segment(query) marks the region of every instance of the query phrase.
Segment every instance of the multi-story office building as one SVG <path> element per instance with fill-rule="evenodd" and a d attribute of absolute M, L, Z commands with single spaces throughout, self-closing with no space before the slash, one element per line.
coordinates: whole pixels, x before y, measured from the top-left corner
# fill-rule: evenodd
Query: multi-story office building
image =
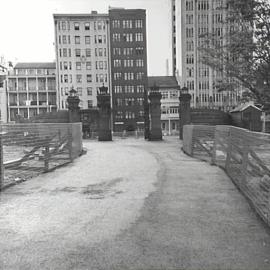
<path fill-rule="evenodd" d="M 146 15 L 145 10 L 141 9 L 109 9 L 110 32 L 111 72 L 112 89 L 113 129 L 115 131 L 130 130 L 140 130 L 144 129 L 144 97 L 147 90 L 147 61 L 146 38 Z"/>
<path fill-rule="evenodd" d="M 2 65 L 0 65 L 0 123 L 4 123 L 7 122 L 7 108 L 6 91 L 6 86 L 5 81 L 6 83 L 7 68 Z"/>
<path fill-rule="evenodd" d="M 219 37 L 221 42 L 225 42 L 224 35 L 227 30 L 227 26 L 224 22 L 226 15 L 226 10 L 223 8 L 227 0 L 171 0 L 172 8 L 172 16 L 176 16 L 172 18 L 172 44 L 179 42 L 179 36 L 181 36 L 181 47 L 178 43 L 175 50 L 173 48 L 173 60 L 176 61 L 176 69 L 182 68 L 182 82 L 188 89 L 192 97 L 191 104 L 192 107 L 201 108 L 199 107 L 221 109 L 227 111 L 236 106 L 241 94 L 241 87 L 239 83 L 239 91 L 225 91 L 219 92 L 216 87 L 223 78 L 224 80 L 224 75 L 220 72 L 215 71 L 200 61 L 200 52 L 198 48 L 202 45 L 205 39 L 204 34 L 208 33 L 212 33 Z M 178 15 L 181 14 L 181 21 Z M 181 48 L 181 53 L 179 49 Z"/>
<path fill-rule="evenodd" d="M 56 110 L 56 74 L 55 63 L 17 63 L 13 70 L 8 72 L 7 81 L 7 99 L 9 120 L 14 121 L 19 116 L 26 118 L 29 118 L 42 113 L 54 111 Z"/>
<path fill-rule="evenodd" d="M 57 85 L 58 93 L 57 100 L 59 109 L 67 109 L 66 99 L 68 94 L 72 87 L 76 90 L 81 100 L 80 106 L 83 110 L 97 105 L 97 101 L 96 96 L 97 92 L 101 86 L 109 86 L 109 37 L 109 29 L 108 14 L 98 14 L 95 10 L 88 14 L 54 14 L 55 36 L 56 63 L 57 73 Z"/>
<path fill-rule="evenodd" d="M 180 87 L 175 77 L 176 76 L 148 76 L 148 87 L 150 88 L 154 86 L 158 86 L 160 91 L 162 95 L 161 104 L 161 123 L 162 131 L 164 135 L 173 135 L 179 132 L 179 103 Z"/>

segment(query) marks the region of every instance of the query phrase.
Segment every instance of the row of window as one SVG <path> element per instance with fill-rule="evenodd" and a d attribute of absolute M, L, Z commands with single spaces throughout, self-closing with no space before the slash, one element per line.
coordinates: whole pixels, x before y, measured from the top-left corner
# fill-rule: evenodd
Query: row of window
<path fill-rule="evenodd" d="M 91 57 L 91 49 L 87 48 L 88 49 L 81 49 L 77 48 L 73 51 L 75 52 L 75 57 Z M 62 57 L 72 57 L 72 53 L 71 49 L 63 48 L 64 49 L 59 49 L 59 56 Z M 107 52 L 106 48 L 95 48 L 95 56 L 98 57 L 105 57 L 107 56 Z M 87 59 L 82 59 L 85 60 Z"/>
<path fill-rule="evenodd" d="M 142 42 L 144 39 L 143 33 L 122 33 L 124 34 L 117 33 L 113 33 L 112 37 L 112 41 L 115 42 L 120 42 L 122 41 L 127 42 L 131 42 L 135 41 L 138 42 Z"/>
<path fill-rule="evenodd" d="M 76 31 L 83 30 L 87 31 L 91 29 L 96 30 L 105 30 L 106 28 L 106 21 L 99 20 L 91 23 L 89 22 L 73 22 L 73 29 Z M 71 22 L 69 21 L 59 21 L 58 24 L 58 29 L 61 30 L 65 31 L 66 30 L 70 30 L 71 28 Z M 91 25 L 92 23 L 92 27 Z"/>
<path fill-rule="evenodd" d="M 139 19 L 135 20 L 121 20 L 123 21 L 117 20 L 113 20 L 112 23 L 112 27 L 115 28 L 129 28 L 127 29 L 136 28 L 143 28 L 143 20 Z"/>
<path fill-rule="evenodd" d="M 124 111 L 126 112 L 120 111 L 116 111 L 115 118 L 116 120 L 127 119 L 133 119 L 137 118 L 138 117 L 142 117 L 144 116 L 144 112 L 145 111 L 141 110 L 139 112 L 138 110 L 138 115 L 136 118 L 136 116 L 135 112 L 129 111 Z"/>
<path fill-rule="evenodd" d="M 143 55 L 144 53 L 144 49 L 143 47 L 139 47 L 133 48 L 132 47 L 126 48 L 120 48 L 116 47 L 118 48 L 113 48 L 113 54 L 114 56 L 127 55 Z"/>
<path fill-rule="evenodd" d="M 96 74 L 96 80 L 97 84 L 99 82 L 101 83 L 108 82 L 108 75 L 106 74 Z M 63 74 L 65 75 L 60 75 L 60 82 L 63 83 L 72 83 L 73 79 L 72 81 L 73 78 L 71 74 L 68 77 L 68 74 Z M 86 74 L 86 78 L 85 78 L 87 83 L 91 83 L 93 82 L 93 78 L 92 74 Z M 81 74 L 76 74 L 76 83 L 82 83 L 83 75 Z"/>
<path fill-rule="evenodd" d="M 161 109 L 161 113 L 164 114 L 178 114 L 179 112 L 179 108 L 177 107 L 168 107 L 170 108 L 166 107 L 162 107 Z"/>
<path fill-rule="evenodd" d="M 88 61 L 84 62 L 77 62 L 75 63 L 76 67 L 76 70 L 82 70 L 84 67 L 84 63 L 85 65 L 85 69 L 87 70 L 91 70 L 92 68 L 92 62 Z M 96 70 L 107 70 L 107 61 L 95 61 L 95 66 Z M 72 70 L 72 62 L 68 62 L 64 61 L 65 62 L 60 62 L 60 70 Z"/>
<path fill-rule="evenodd" d="M 120 93 L 118 94 L 125 93 L 135 93 L 135 90 L 138 94 L 139 93 L 143 93 L 145 89 L 144 85 L 137 85 L 136 87 L 136 91 L 134 85 L 127 85 L 123 86 L 119 85 L 115 85 L 113 89 L 115 91 L 113 92 L 117 94 Z"/>
<path fill-rule="evenodd" d="M 115 80 L 119 80 L 123 78 L 125 80 L 141 80 L 143 79 L 145 74 L 143 73 L 145 72 L 139 72 L 135 73 L 131 72 L 125 72 L 123 73 L 119 72 L 115 72 L 113 75 L 113 79 Z"/>
<path fill-rule="evenodd" d="M 142 106 L 144 102 L 144 99 L 142 98 L 135 98 L 131 97 L 133 98 L 116 98 L 115 101 L 115 105 L 116 107 L 123 106 L 131 106 L 138 105 Z"/>
<path fill-rule="evenodd" d="M 77 35 L 73 37 L 74 39 L 74 43 L 72 44 L 83 44 L 81 43 L 88 44 L 92 44 L 90 43 L 99 44 L 106 44 L 106 35 L 96 35 L 92 36 L 92 37 L 88 35 L 84 36 Z M 58 38 L 58 43 L 61 44 L 71 44 L 71 36 L 69 35 L 59 35 Z M 92 43 L 91 40 L 91 39 L 93 39 Z"/>
<path fill-rule="evenodd" d="M 122 59 L 116 59 L 114 60 L 113 61 L 113 66 L 116 67 L 123 67 L 121 66 L 128 67 L 135 67 L 133 66 L 140 67 L 144 67 L 144 60 L 142 59 L 135 59 L 137 60 L 129 59 L 120 60 Z"/>

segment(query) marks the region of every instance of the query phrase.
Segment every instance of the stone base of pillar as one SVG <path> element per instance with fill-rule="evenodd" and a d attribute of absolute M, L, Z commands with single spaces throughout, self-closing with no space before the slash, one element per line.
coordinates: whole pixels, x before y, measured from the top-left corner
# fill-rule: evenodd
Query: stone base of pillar
<path fill-rule="evenodd" d="M 98 134 L 98 141 L 112 141 L 112 134 L 111 130 L 100 130 Z"/>
<path fill-rule="evenodd" d="M 161 141 L 162 139 L 162 133 L 161 129 L 152 129 L 149 134 L 149 141 Z"/>

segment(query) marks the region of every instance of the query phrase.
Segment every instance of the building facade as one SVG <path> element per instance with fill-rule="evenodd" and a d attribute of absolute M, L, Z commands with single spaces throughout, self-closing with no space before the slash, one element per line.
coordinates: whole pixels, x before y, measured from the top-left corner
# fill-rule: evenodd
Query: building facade
<path fill-rule="evenodd" d="M 172 0 L 172 8 L 176 17 L 173 24 L 172 32 L 176 31 L 176 42 L 180 42 L 179 38 L 181 35 L 181 51 L 179 50 L 180 46 L 173 50 L 173 59 L 176 59 L 177 69 L 182 69 L 182 82 L 188 89 L 192 97 L 191 102 L 191 106 L 195 108 L 205 108 L 220 109 L 225 111 L 229 111 L 237 105 L 242 92 L 240 83 L 237 91 L 225 91 L 219 92 L 216 87 L 223 78 L 223 74 L 212 69 L 200 62 L 200 52 L 198 48 L 204 43 L 204 34 L 208 33 L 212 33 L 219 37 L 221 42 L 225 42 L 224 35 L 227 30 L 227 26 L 224 22 L 226 15 L 226 11 L 224 7 L 226 0 Z M 181 13 L 181 17 L 176 15 Z"/>
<path fill-rule="evenodd" d="M 98 14 L 95 10 L 88 14 L 54 14 L 55 36 L 56 63 L 57 73 L 57 88 L 58 90 L 57 101 L 59 109 L 67 109 L 66 99 L 68 94 L 72 87 L 76 90 L 81 100 L 80 106 L 83 110 L 97 105 L 97 92 L 101 86 L 109 86 L 110 79 L 109 70 L 109 29 L 108 14 Z"/>
<path fill-rule="evenodd" d="M 148 87 L 150 88 L 154 86 L 158 86 L 160 91 L 162 95 L 161 102 L 161 125 L 162 131 L 164 135 L 175 135 L 179 133 L 179 103 L 180 87 L 175 76 L 148 76 Z"/>
<path fill-rule="evenodd" d="M 6 123 L 7 121 L 7 103 L 6 86 L 6 81 L 7 69 L 5 66 L 1 65 L 0 66 L 0 123 Z"/>
<path fill-rule="evenodd" d="M 17 63 L 14 68 L 14 69 L 8 72 L 7 81 L 7 108 L 9 121 L 13 121 L 17 119 L 17 117 L 29 118 L 46 112 L 56 111 L 56 68 L 55 63 Z"/>
<path fill-rule="evenodd" d="M 141 9 L 109 9 L 110 33 L 111 70 L 112 102 L 112 107 L 113 115 L 112 119 L 114 131 L 133 130 L 144 130 L 144 99 L 147 89 L 147 60 L 146 37 L 146 15 L 145 10 Z"/>

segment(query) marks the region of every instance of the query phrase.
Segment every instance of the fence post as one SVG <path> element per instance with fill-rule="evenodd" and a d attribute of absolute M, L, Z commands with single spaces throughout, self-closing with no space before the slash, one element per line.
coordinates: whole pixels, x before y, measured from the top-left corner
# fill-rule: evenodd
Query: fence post
<path fill-rule="evenodd" d="M 3 185 L 4 175 L 4 168 L 3 153 L 3 145 L 2 134 L 0 134 L 0 192 L 1 190 Z"/>
<path fill-rule="evenodd" d="M 228 145 L 226 159 L 225 165 L 225 169 L 229 175 L 229 168 L 231 159 L 232 147 L 232 141 L 231 128 L 229 129 L 228 140 Z"/>
<path fill-rule="evenodd" d="M 247 172 L 248 162 L 249 145 L 247 144 L 245 138 L 243 141 L 243 152 L 242 161 L 241 172 L 242 176 L 240 184 L 242 185 L 242 184 L 246 183 Z"/>
<path fill-rule="evenodd" d="M 44 161 L 44 171 L 47 172 L 49 171 L 49 141 L 48 137 L 46 137 L 45 146 Z"/>
<path fill-rule="evenodd" d="M 214 131 L 213 142 L 213 147 L 212 152 L 211 165 L 215 165 L 216 163 L 216 132 L 217 134 L 216 130 L 216 127 L 214 127 Z"/>
<path fill-rule="evenodd" d="M 71 162 L 73 162 L 72 147 L 72 143 L 73 139 L 72 136 L 72 132 L 69 126 L 68 131 L 68 141 L 69 157 Z M 70 125 L 72 125 L 71 123 Z"/>

